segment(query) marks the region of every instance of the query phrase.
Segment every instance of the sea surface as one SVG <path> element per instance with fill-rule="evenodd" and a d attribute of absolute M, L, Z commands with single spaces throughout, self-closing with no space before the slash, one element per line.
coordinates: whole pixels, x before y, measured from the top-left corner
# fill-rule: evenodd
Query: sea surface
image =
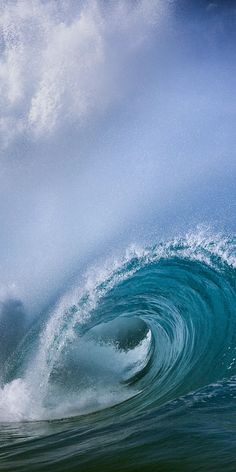
<path fill-rule="evenodd" d="M 211 236 L 199 233 L 192 234 L 156 244 L 151 247 L 130 246 L 120 258 L 114 257 L 90 268 L 58 301 L 56 305 L 35 322 L 15 352 L 4 364 L 0 394 L 0 471 L 7 471 L 144 471 L 236 471 L 236 292 L 235 265 L 236 243 L 235 237 Z"/>

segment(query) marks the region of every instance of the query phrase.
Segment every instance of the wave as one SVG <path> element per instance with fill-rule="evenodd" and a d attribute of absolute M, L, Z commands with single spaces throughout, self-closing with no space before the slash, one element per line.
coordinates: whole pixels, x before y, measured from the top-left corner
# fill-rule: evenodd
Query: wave
<path fill-rule="evenodd" d="M 6 361 L 0 393 L 0 421 L 5 422 L 51 419 L 82 415 L 119 405 L 119 414 L 130 412 L 130 416 L 185 398 L 198 401 L 216 390 L 222 385 L 235 385 L 236 365 L 236 323 L 235 312 L 236 292 L 235 283 L 236 251 L 235 238 L 212 236 L 202 230 L 183 237 L 160 243 L 150 248 L 130 246 L 122 258 L 114 258 L 89 270 L 29 332 L 17 349 Z"/>

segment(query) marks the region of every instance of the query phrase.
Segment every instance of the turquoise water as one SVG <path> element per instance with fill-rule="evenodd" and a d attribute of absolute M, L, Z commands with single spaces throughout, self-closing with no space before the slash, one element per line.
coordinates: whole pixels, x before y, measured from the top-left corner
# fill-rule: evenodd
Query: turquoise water
<path fill-rule="evenodd" d="M 5 471 L 91 471 L 95 470 L 128 471 L 222 471 L 234 471 L 236 467 L 235 451 L 236 443 L 236 330 L 235 239 L 197 233 L 178 238 L 146 248 L 131 246 L 121 258 L 114 257 L 89 269 L 28 332 L 16 351 L 4 364 L 0 394 L 0 470 Z"/>

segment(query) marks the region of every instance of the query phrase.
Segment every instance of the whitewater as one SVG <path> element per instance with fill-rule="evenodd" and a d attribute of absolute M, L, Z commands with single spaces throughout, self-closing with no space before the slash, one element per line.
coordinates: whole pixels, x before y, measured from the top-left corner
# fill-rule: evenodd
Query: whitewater
<path fill-rule="evenodd" d="M 236 10 L 233 2 L 140 0 L 109 2 L 101 0 L 1 0 L 0 5 L 0 294 L 0 472 L 55 471 L 199 472 L 234 472 L 236 467 L 236 290 L 235 151 L 235 32 Z"/>

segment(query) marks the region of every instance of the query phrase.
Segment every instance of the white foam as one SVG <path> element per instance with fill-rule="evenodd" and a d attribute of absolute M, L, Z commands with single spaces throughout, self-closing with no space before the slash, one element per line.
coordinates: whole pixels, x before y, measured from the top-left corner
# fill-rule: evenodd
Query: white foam
<path fill-rule="evenodd" d="M 24 380 L 20 378 L 18 378 L 7 384 L 2 388 L 0 388 L 0 421 L 3 422 L 21 421 L 38 419 L 43 414 L 39 406 L 33 399 L 32 393 L 30 388 Z"/>
<path fill-rule="evenodd" d="M 63 1 L 18 0 L 14 2 L 3 2 L 0 7 L 0 46 L 2 54 L 0 65 L 0 102 L 2 115 L 0 121 L 0 130 L 5 143 L 23 132 L 28 132 L 36 137 L 50 133 L 62 126 L 75 121 L 85 121 L 89 115 L 103 111 L 120 96 L 122 89 L 121 71 L 125 64 L 151 35 L 152 24 L 160 23 L 167 7 L 162 0 L 146 2 L 142 0 L 132 6 L 121 0 L 106 8 L 98 0 L 78 2 L 67 6 Z M 119 82 L 119 92 L 116 86 Z"/>

